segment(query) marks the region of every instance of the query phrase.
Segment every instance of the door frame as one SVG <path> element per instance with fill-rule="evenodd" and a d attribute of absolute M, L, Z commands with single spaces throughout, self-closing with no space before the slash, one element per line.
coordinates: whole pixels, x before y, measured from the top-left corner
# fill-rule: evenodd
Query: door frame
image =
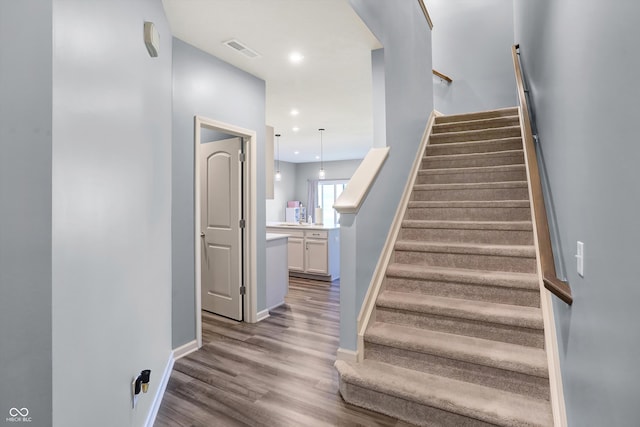
<path fill-rule="evenodd" d="M 196 336 L 198 348 L 202 347 L 202 329 L 201 264 L 200 213 L 200 155 L 201 131 L 203 127 L 243 138 L 244 149 L 245 153 L 244 184 L 245 227 L 244 240 L 243 263 L 246 292 L 244 302 L 244 321 L 248 323 L 257 323 L 257 246 L 256 233 L 257 205 L 256 201 L 257 187 L 257 164 L 256 151 L 257 135 L 255 131 L 247 129 L 201 116 L 195 115 L 194 120 L 194 217 L 195 263 L 195 294 Z"/>

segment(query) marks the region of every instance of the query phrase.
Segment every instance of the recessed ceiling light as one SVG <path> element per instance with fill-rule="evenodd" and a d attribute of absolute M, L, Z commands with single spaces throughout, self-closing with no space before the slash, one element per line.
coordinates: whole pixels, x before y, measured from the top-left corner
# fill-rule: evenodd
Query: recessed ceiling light
<path fill-rule="evenodd" d="M 297 155 L 301 152 L 298 151 L 294 151 L 294 154 Z"/>
<path fill-rule="evenodd" d="M 300 129 L 299 127 L 295 126 L 292 128 L 293 133 L 294 132 L 298 132 Z"/>
<path fill-rule="evenodd" d="M 290 113 L 293 116 L 297 116 L 299 113 L 300 112 L 296 109 L 292 109 Z"/>
<path fill-rule="evenodd" d="M 304 58 L 304 57 L 301 53 L 293 51 L 289 56 L 289 59 L 291 63 L 296 64 L 298 64 L 302 62 Z"/>
<path fill-rule="evenodd" d="M 321 158 L 319 157 L 321 156 L 317 155 L 315 156 L 316 160 L 319 160 Z"/>

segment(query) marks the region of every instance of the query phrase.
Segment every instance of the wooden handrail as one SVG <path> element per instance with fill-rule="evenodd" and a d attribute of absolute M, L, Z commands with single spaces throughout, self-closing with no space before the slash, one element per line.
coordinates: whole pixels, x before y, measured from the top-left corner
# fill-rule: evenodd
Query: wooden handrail
<path fill-rule="evenodd" d="M 432 74 L 450 83 L 454 82 L 453 81 L 453 79 L 445 74 L 438 71 L 434 69 L 432 69 Z"/>
<path fill-rule="evenodd" d="M 536 229 L 544 287 L 570 306 L 573 301 L 571 289 L 568 283 L 559 279 L 556 272 L 547 216 L 532 132 L 528 105 L 525 93 L 523 76 L 518 54 L 519 45 L 512 45 L 512 54 L 520 106 L 520 120 L 523 131 L 525 157 L 531 190 Z"/>
<path fill-rule="evenodd" d="M 433 30 L 433 23 L 431 19 L 425 3 L 424 4 L 424 0 L 418 0 L 418 2 L 424 14 L 428 24 L 431 30 Z"/>

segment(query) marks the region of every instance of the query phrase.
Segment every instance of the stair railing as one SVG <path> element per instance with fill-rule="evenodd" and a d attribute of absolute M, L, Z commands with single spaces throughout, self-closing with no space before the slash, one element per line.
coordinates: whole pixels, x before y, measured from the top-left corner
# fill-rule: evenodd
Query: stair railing
<path fill-rule="evenodd" d="M 569 305 L 573 302 L 571 290 L 568 282 L 561 280 L 557 276 L 550 236 L 549 227 L 536 154 L 530 113 L 519 56 L 519 44 L 512 45 L 512 56 L 513 60 L 520 107 L 519 112 L 523 135 L 525 158 L 530 186 L 538 247 L 542 272 L 542 278 L 545 288 Z"/>
<path fill-rule="evenodd" d="M 453 83 L 453 79 L 449 76 L 436 70 L 437 69 L 432 69 L 432 71 L 433 75 L 438 77 L 443 80 L 449 83 Z"/>
<path fill-rule="evenodd" d="M 432 31 L 433 29 L 433 23 L 431 19 L 430 15 L 424 2 L 424 0 L 418 0 L 418 2 L 421 8 L 429 26 Z"/>

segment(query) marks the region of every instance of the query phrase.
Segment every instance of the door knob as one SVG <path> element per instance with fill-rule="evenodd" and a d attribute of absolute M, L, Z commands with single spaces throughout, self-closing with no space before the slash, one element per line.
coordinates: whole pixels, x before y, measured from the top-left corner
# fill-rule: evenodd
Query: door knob
<path fill-rule="evenodd" d="M 200 235 L 200 237 L 204 238 L 205 237 L 205 233 L 203 232 L 201 232 Z"/>

